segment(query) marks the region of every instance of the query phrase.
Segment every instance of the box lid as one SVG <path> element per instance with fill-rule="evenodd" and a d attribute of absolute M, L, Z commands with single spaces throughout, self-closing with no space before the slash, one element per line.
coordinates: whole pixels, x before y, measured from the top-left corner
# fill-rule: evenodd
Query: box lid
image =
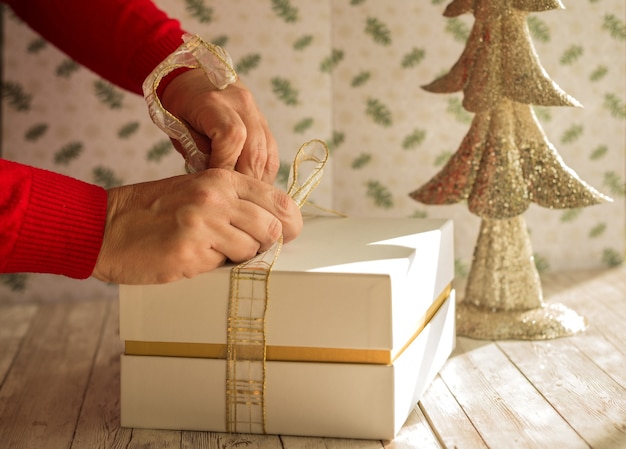
<path fill-rule="evenodd" d="M 268 348 L 307 348 L 312 351 L 323 350 L 378 350 L 397 353 L 416 335 L 428 310 L 452 282 L 454 269 L 452 221 L 438 220 L 383 218 L 350 218 L 320 217 L 306 220 L 302 234 L 295 240 L 284 246 L 272 271 L 269 284 L 269 302 L 266 314 L 266 340 Z M 227 330 L 227 313 L 231 266 L 227 265 L 196 277 L 162 285 L 134 286 L 120 286 L 120 337 L 127 341 L 225 345 Z"/>

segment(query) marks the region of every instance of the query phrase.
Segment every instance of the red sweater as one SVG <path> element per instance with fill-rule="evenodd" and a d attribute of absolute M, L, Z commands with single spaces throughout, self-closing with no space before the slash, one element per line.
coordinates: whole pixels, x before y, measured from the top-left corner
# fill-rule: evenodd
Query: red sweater
<path fill-rule="evenodd" d="M 107 194 L 104 189 L 66 176 L 0 159 L 0 273 L 31 272 L 54 273 L 76 278 L 85 278 L 91 275 L 101 247 L 106 216 Z M 168 55 L 181 44 L 183 31 L 177 21 L 169 18 L 149 0 L 0 0 L 10 5 L 14 12 L 37 32 L 77 61 L 118 86 L 139 94 L 143 80 Z"/>

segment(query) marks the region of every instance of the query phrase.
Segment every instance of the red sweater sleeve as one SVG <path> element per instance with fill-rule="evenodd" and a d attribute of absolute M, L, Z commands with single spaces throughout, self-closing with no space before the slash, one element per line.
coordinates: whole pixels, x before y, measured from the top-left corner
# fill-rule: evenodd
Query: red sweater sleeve
<path fill-rule="evenodd" d="M 76 278 L 85 278 L 91 275 L 100 250 L 106 217 L 107 195 L 104 189 L 66 176 L 0 159 L 0 273 L 25 272 L 35 272 L 61 274 Z"/>
<path fill-rule="evenodd" d="M 141 94 L 141 85 L 143 81 L 153 69 L 182 43 L 181 37 L 183 32 L 178 21 L 170 18 L 150 0 L 2 0 L 9 4 L 17 15 L 42 36 L 78 62 L 115 84 L 136 93 Z"/>
<path fill-rule="evenodd" d="M 101 247 L 106 217 L 107 195 L 104 189 L 64 176 L 7 161 L 0 160 L 0 272 L 40 272 L 62 274 L 77 278 L 85 278 L 91 275 Z M 178 21 L 170 19 L 149 0 L 0 0 L 9 5 L 17 15 L 42 36 L 77 61 L 118 86 L 140 94 L 143 81 L 156 66 L 181 44 L 183 31 Z"/>

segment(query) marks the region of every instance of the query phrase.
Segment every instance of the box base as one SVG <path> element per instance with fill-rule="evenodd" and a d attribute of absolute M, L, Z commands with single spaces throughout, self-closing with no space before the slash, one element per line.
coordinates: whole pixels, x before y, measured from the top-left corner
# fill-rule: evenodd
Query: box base
<path fill-rule="evenodd" d="M 393 439 L 411 412 L 449 356 L 455 344 L 455 299 L 453 291 L 431 321 L 405 351 L 390 365 L 378 365 L 339 363 L 267 362 L 265 398 L 266 433 L 274 434 L 366 439 Z M 225 432 L 225 382 L 226 364 L 225 360 L 175 357 L 131 356 L 121 355 L 121 425 L 125 427 Z M 240 433 L 255 433 L 254 429 L 238 429 Z"/>

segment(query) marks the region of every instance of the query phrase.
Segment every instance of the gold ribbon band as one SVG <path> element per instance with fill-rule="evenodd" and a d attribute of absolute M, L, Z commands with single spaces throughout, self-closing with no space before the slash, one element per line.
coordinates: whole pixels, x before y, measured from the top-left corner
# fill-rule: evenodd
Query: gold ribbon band
<path fill-rule="evenodd" d="M 415 340 L 438 311 L 450 294 L 452 288 L 449 284 L 431 305 L 420 321 L 416 331 L 401 349 L 394 352 L 386 350 L 307 347 L 281 346 L 266 345 L 266 361 L 303 362 L 326 363 L 352 363 L 386 365 L 391 365 L 411 344 Z M 125 341 L 125 355 L 182 357 L 197 358 L 226 359 L 227 348 L 226 344 L 194 343 L 164 342 Z"/>
<path fill-rule="evenodd" d="M 270 249 L 231 269 L 228 309 L 226 345 L 226 432 L 266 433 L 265 406 L 265 377 L 267 350 L 265 328 L 265 317 L 269 301 L 269 281 L 273 266 L 281 250 L 282 237 Z M 291 183 L 288 193 L 298 206 L 302 207 L 311 192 L 320 182 L 323 169 L 328 159 L 329 152 L 325 142 L 316 139 L 303 144 L 298 151 L 291 172 Z"/>

